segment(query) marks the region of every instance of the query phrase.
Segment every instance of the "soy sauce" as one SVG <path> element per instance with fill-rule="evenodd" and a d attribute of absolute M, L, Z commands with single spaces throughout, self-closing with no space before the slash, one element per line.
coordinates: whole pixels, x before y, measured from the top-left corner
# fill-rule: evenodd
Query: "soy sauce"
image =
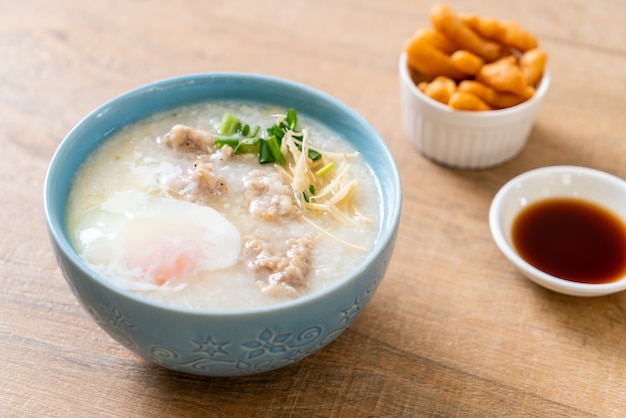
<path fill-rule="evenodd" d="M 626 274 L 626 225 L 614 214 L 602 207 L 587 201 L 571 198 L 554 198 L 540 201 L 530 205 L 521 212 L 514 221 L 512 229 L 513 244 L 520 256 L 533 266 L 556 277 L 575 282 L 596 284 L 614 282 Z"/>

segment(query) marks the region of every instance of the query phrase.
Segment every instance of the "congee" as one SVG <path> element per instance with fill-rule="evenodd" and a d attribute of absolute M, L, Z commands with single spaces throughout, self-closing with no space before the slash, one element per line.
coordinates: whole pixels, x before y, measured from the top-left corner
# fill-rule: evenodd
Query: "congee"
<path fill-rule="evenodd" d="M 354 147 L 323 124 L 293 110 L 233 101 L 195 104 L 156 114 L 117 131 L 90 155 L 76 173 L 68 198 L 67 223 L 73 246 L 88 265 L 116 285 L 150 299 L 185 308 L 223 310 L 254 308 L 279 303 L 321 290 L 339 280 L 362 262 L 374 245 L 380 229 L 380 187 L 369 167 Z"/>

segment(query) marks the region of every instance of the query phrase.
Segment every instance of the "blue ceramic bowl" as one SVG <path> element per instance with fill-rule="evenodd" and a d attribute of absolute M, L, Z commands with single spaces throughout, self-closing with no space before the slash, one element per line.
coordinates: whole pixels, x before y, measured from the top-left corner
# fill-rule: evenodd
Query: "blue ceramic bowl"
<path fill-rule="evenodd" d="M 250 375 L 283 367 L 304 358 L 329 344 L 353 322 L 373 296 L 384 275 L 391 257 L 398 229 L 401 206 L 401 184 L 396 164 L 384 141 L 362 117 L 338 101 L 316 90 L 288 81 L 259 75 L 226 73 L 206 73 L 168 79 L 137 88 L 106 103 L 85 117 L 63 140 L 50 163 L 45 184 L 45 209 L 49 234 L 58 263 L 71 290 L 90 317 L 117 342 L 144 358 L 168 368 L 197 375 L 216 376 Z M 123 126 L 154 113 L 187 104 L 213 99 L 241 99 L 297 109 L 298 113 L 313 118 L 330 127 L 352 143 L 361 153 L 377 177 L 382 195 L 382 223 L 377 244 L 362 265 L 327 289 L 283 304 L 264 308 L 234 311 L 186 310 L 151 301 L 117 287 L 90 269 L 80 258 L 70 244 L 65 221 L 65 205 L 72 177 L 81 163 L 98 145 Z"/>

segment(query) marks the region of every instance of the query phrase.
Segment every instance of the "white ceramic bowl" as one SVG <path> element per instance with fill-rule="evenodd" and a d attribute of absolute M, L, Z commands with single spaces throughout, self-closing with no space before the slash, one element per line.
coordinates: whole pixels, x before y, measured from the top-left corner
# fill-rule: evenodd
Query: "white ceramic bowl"
<path fill-rule="evenodd" d="M 456 168 L 479 169 L 491 167 L 511 160 L 522 150 L 526 143 L 539 105 L 547 92 L 550 82 L 549 73 L 545 73 L 533 97 L 518 105 L 505 109 L 477 112 L 453 110 L 447 106 L 428 97 L 419 90 L 412 79 L 408 69 L 406 53 L 402 53 L 399 60 L 399 72 L 403 122 L 405 131 L 414 147 L 429 158 L 440 164 Z"/>
<path fill-rule="evenodd" d="M 496 194 L 491 205 L 489 215 L 489 223 L 494 240 L 501 251 L 523 274 L 536 283 L 554 291 L 575 296 L 600 296 L 626 290 L 626 276 L 612 283 L 600 284 L 581 283 L 564 280 L 539 270 L 527 262 L 517 253 L 512 244 L 511 231 L 513 222 L 521 210 L 530 204 L 548 198 L 565 197 L 582 199 L 596 204 L 610 211 L 626 222 L 626 181 L 611 174 L 590 168 L 571 166 L 551 166 L 528 171 L 510 180 Z"/>

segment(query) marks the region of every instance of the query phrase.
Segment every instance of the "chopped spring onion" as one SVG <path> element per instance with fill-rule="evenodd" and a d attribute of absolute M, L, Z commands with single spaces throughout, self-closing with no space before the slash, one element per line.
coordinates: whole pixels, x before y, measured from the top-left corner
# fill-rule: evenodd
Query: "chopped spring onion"
<path fill-rule="evenodd" d="M 316 161 L 320 159 L 322 156 L 320 153 L 310 148 L 308 150 L 308 156 L 312 161 Z M 299 146 L 297 142 L 295 146 Z"/>
<path fill-rule="evenodd" d="M 269 148 L 269 146 L 266 141 L 261 141 L 260 144 L 259 155 L 258 160 L 260 164 L 264 164 L 274 162 L 273 157 Z"/>
<path fill-rule="evenodd" d="M 268 137 L 273 136 L 277 138 L 277 140 L 281 141 L 285 134 L 285 130 L 280 126 L 283 124 L 274 124 L 269 128 L 267 129 L 267 133 Z"/>
<path fill-rule="evenodd" d="M 262 139 L 259 133 L 261 129 L 258 125 L 252 128 L 247 124 L 241 122 L 238 117 L 227 112 L 223 115 L 219 129 L 220 136 L 216 137 L 216 147 L 220 148 L 224 145 L 228 145 L 233 148 L 235 154 L 258 154 L 258 161 L 262 164 L 274 162 L 281 165 L 285 163 L 285 157 L 281 148 L 282 140 L 287 132 L 297 137 L 302 138 L 302 133 L 296 131 L 298 123 L 296 113 L 294 109 L 288 109 L 285 115 L 279 115 L 276 123 L 270 127 L 266 129 L 266 137 Z M 321 158 L 321 154 L 310 149 L 310 158 L 316 160 Z"/>
<path fill-rule="evenodd" d="M 285 119 L 286 122 L 289 130 L 296 131 L 297 129 L 297 117 L 296 113 L 294 109 L 291 108 L 286 112 Z"/>
<path fill-rule="evenodd" d="M 320 177 L 327 173 L 335 167 L 333 166 L 335 166 L 333 162 L 330 162 L 323 167 L 315 172 L 315 174 L 316 176 Z"/>
<path fill-rule="evenodd" d="M 229 136 L 234 135 L 237 131 L 240 125 L 238 117 L 235 116 L 229 113 L 225 113 L 221 121 L 219 128 L 219 133 L 222 135 Z"/>
<path fill-rule="evenodd" d="M 266 142 L 270 153 L 271 153 L 274 162 L 278 164 L 285 164 L 285 159 L 280 149 L 280 144 L 278 140 L 275 136 L 270 136 L 263 142 Z"/>
<path fill-rule="evenodd" d="M 257 137 L 255 138 L 246 138 L 241 140 L 234 148 L 234 154 L 258 154 L 260 150 L 261 139 Z"/>
<path fill-rule="evenodd" d="M 230 136 L 232 137 L 218 137 L 215 141 L 215 145 L 218 149 L 224 147 L 222 146 L 227 145 L 233 148 L 235 154 L 258 154 L 259 150 L 259 146 L 261 141 L 260 138 L 247 138 L 239 139 L 241 138 Z"/>
<path fill-rule="evenodd" d="M 217 148 L 221 148 L 222 146 L 227 145 L 233 148 L 237 147 L 239 143 L 239 139 L 236 137 L 217 137 L 215 141 L 215 145 Z"/>
<path fill-rule="evenodd" d="M 260 129 L 260 126 L 258 125 L 256 125 L 249 134 L 248 137 L 254 138 L 255 137 L 256 137 Z"/>
<path fill-rule="evenodd" d="M 314 185 L 309 185 L 308 189 L 309 193 L 307 194 L 306 190 L 302 192 L 305 202 L 310 203 L 310 196 L 313 196 L 315 193 L 315 189 Z"/>

